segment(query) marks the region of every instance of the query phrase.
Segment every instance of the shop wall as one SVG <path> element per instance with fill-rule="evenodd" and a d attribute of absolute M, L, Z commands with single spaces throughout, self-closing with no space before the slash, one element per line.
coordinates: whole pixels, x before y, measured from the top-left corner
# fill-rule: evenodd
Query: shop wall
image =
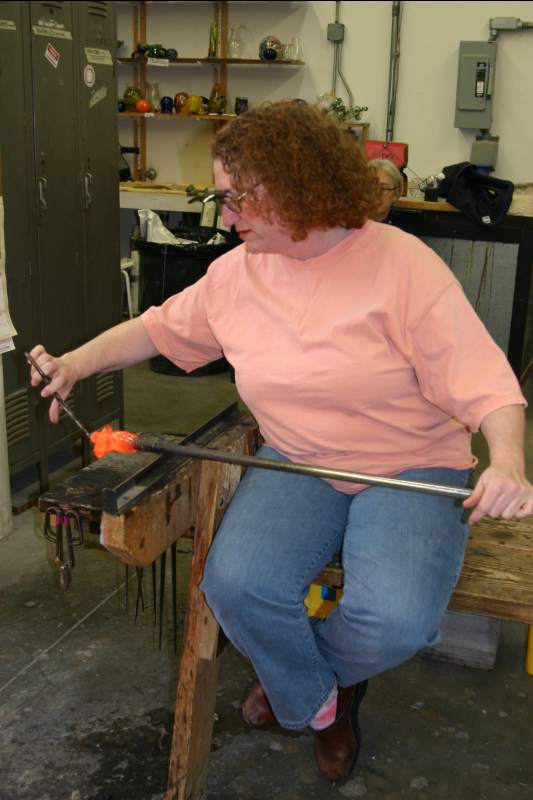
<path fill-rule="evenodd" d="M 403 11 L 399 84 L 394 139 L 409 143 L 409 168 L 422 177 L 451 164 L 469 159 L 471 143 L 476 133 L 453 128 L 459 41 L 489 39 L 489 19 L 494 16 L 510 16 L 533 22 L 533 2 L 417 2 L 406 0 Z M 314 103 L 318 94 L 332 89 L 333 46 L 326 39 L 326 25 L 335 19 L 335 2 L 230 2 L 230 24 L 238 24 L 243 57 L 257 57 L 260 40 L 269 33 L 287 42 L 297 35 L 302 41 L 303 68 L 287 67 L 241 66 L 229 67 L 228 108 L 232 108 L 236 96 L 248 96 L 250 103 L 298 97 Z M 499 35 L 492 133 L 501 136 L 496 175 L 520 182 L 533 182 L 533 161 L 530 150 L 533 115 L 533 30 L 505 33 Z M 341 2 L 340 19 L 347 28 L 341 68 L 357 104 L 369 106 L 363 120 L 369 122 L 372 139 L 385 136 L 392 1 L 382 0 L 371 2 Z M 210 124 L 199 122 L 152 121 L 149 128 L 148 164 L 158 169 L 158 181 L 209 182 L 211 175 L 209 152 Z M 148 40 L 177 48 L 181 57 L 206 55 L 212 4 L 208 2 L 148 4 Z M 209 95 L 213 78 L 211 68 L 185 65 L 150 73 L 159 81 L 161 94 L 175 95 L 177 91 Z M 119 39 L 125 40 L 123 55 L 132 48 L 130 10 L 122 3 L 119 10 Z M 131 125 L 124 119 L 119 127 L 121 144 L 131 144 Z M 122 88 L 131 80 L 131 68 L 123 66 L 118 79 Z M 337 78 L 337 94 L 347 101 L 347 96 L 341 81 Z"/>

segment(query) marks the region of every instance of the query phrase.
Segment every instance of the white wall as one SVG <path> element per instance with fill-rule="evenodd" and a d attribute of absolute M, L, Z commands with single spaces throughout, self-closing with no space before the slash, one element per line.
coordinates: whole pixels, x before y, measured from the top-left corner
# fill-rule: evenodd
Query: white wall
<path fill-rule="evenodd" d="M 409 143 L 409 167 L 422 177 L 439 170 L 444 166 L 469 159 L 474 132 L 460 130 L 453 127 L 459 41 L 464 40 L 488 40 L 490 16 L 510 16 L 533 22 L 533 2 L 454 2 L 405 0 L 401 41 L 400 75 L 394 139 Z M 331 89 L 333 48 L 326 38 L 327 23 L 334 21 L 335 2 L 230 2 L 230 24 L 241 23 L 242 57 L 257 57 L 260 40 L 269 33 L 286 42 L 296 35 L 302 39 L 305 67 L 229 66 L 229 109 L 237 96 L 247 96 L 252 104 L 265 99 L 303 98 L 312 103 L 318 94 Z M 501 136 L 496 175 L 518 182 L 533 182 L 533 102 L 533 30 L 499 34 L 492 133 Z M 341 2 L 340 19 L 346 27 L 342 69 L 353 93 L 355 103 L 370 107 L 363 120 L 369 122 L 371 138 L 385 137 L 392 1 L 368 1 Z M 211 180 L 209 151 L 210 125 L 204 122 L 152 121 L 149 128 L 148 164 L 158 169 L 158 181 L 190 182 Z M 178 48 L 180 57 L 206 56 L 212 4 L 205 2 L 148 4 L 148 41 Z M 180 91 L 209 96 L 213 75 L 210 67 L 183 65 L 166 69 L 152 69 L 149 76 L 160 83 L 161 94 L 173 95 Z M 119 8 L 119 39 L 125 39 L 124 54 L 132 50 L 130 10 L 122 4 Z M 119 129 L 121 144 L 131 144 L 131 123 L 122 120 Z M 132 79 L 131 67 L 119 67 L 119 80 L 121 89 Z M 337 94 L 347 100 L 341 81 L 337 80 Z"/>

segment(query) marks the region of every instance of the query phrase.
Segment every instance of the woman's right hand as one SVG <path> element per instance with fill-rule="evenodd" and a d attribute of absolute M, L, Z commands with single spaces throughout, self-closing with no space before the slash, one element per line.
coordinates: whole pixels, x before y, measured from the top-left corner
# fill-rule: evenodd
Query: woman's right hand
<path fill-rule="evenodd" d="M 46 398 L 52 396 L 57 392 L 63 399 L 67 398 L 78 378 L 71 354 L 67 353 L 60 357 L 51 356 L 42 345 L 36 345 L 29 353 L 45 374 L 50 378 L 51 382 L 45 385 L 41 391 L 41 397 Z M 60 409 L 57 400 L 53 398 L 49 411 L 49 417 L 52 423 L 58 423 Z M 37 387 L 44 381 L 35 368 L 31 366 L 31 385 Z"/>

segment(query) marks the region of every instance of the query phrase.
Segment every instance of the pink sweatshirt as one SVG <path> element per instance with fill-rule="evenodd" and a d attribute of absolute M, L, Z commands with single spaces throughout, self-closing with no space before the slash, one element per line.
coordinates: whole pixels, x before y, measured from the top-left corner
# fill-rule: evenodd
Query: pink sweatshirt
<path fill-rule="evenodd" d="M 526 403 L 505 356 L 487 332 L 448 266 L 426 244 L 394 227 L 369 221 L 323 255 L 303 261 L 279 255 L 249 253 L 243 244 L 213 262 L 206 275 L 195 284 L 141 315 L 143 322 L 158 351 L 188 372 L 224 355 L 234 367 L 239 394 L 256 419 L 266 443 L 296 461 L 333 468 L 388 475 L 413 467 L 444 466 L 463 469 L 474 464 L 470 431 L 477 431 L 485 415 L 502 406 Z M 364 487 L 338 482 L 332 484 L 343 492 L 352 493 Z"/>

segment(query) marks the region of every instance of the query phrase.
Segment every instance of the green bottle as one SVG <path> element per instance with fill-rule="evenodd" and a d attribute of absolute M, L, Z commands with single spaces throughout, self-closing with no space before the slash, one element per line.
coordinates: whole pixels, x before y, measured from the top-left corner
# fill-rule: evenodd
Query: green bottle
<path fill-rule="evenodd" d="M 209 41 L 208 58 L 216 58 L 217 54 L 218 26 L 216 21 L 212 20 L 210 27 L 209 37 Z"/>

